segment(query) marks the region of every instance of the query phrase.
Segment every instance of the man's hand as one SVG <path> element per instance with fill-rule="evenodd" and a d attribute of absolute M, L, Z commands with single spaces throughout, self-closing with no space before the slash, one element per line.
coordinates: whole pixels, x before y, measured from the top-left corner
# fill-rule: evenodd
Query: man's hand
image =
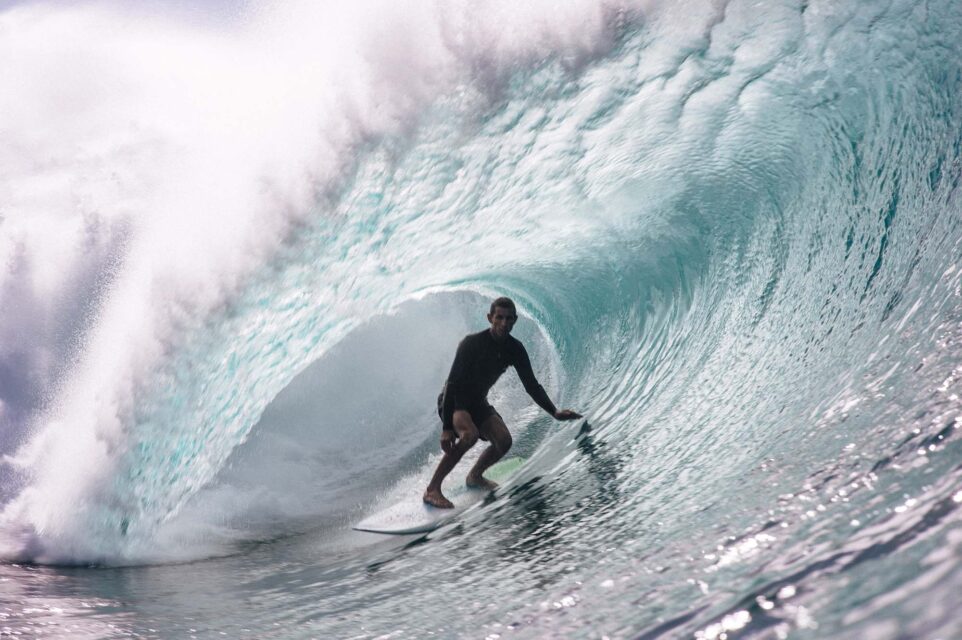
<path fill-rule="evenodd" d="M 452 453 L 454 450 L 456 442 L 456 433 L 452 430 L 442 429 L 440 442 L 442 450 L 446 453 Z"/>
<path fill-rule="evenodd" d="M 568 409 L 560 410 L 554 413 L 554 418 L 558 420 L 573 420 L 578 419 L 582 417 L 582 415 Z"/>

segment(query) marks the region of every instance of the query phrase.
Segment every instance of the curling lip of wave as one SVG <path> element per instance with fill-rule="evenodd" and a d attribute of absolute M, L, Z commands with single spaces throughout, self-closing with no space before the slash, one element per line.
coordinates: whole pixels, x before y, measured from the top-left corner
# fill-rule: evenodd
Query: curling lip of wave
<path fill-rule="evenodd" d="M 0 283 L 6 307 L 24 310 L 0 319 L 0 337 L 25 330 L 29 309 L 51 320 L 49 332 L 32 333 L 28 362 L 4 354 L 3 369 L 29 366 L 33 386 L 23 396 L 46 396 L 42 402 L 4 397 L 1 416 L 11 435 L 2 444 L 8 461 L 3 480 L 20 483 L 20 493 L 6 504 L 3 519 L 9 527 L 39 533 L 44 558 L 100 558 L 129 543 L 117 531 L 135 535 L 137 517 L 104 517 L 103 512 L 141 513 L 145 522 L 165 518 L 221 467 L 232 445 L 183 447 L 174 434 L 153 444 L 137 441 L 151 426 L 147 398 L 175 374 L 169 371 L 186 341 L 244 292 L 262 264 L 274 260 L 294 231 L 326 215 L 332 197 L 351 175 L 354 154 L 366 142 L 409 132 L 438 95 L 478 96 L 497 89 L 519 69 L 554 57 L 576 66 L 611 49 L 626 20 L 640 15 L 634 3 L 570 3 L 544 12 L 537 3 L 518 7 L 502 1 L 479 9 L 464 3 L 438 5 L 362 3 L 340 8 L 337 21 L 309 2 L 256 11 L 224 33 L 93 4 L 72 8 L 24 5 L 0 12 L 0 67 L 12 90 L 0 97 L 8 141 L 0 158 L 6 167 L 4 235 L 0 239 L 0 258 L 19 265 Z M 124 458 L 144 455 L 143 447 L 178 451 L 193 461 L 189 481 L 181 469 L 168 469 L 169 494 L 165 500 L 119 484 L 134 482 Z M 229 442 L 238 443 L 272 395 L 269 391 L 230 410 L 238 418 L 229 428 Z M 349 303 L 353 323 L 389 310 L 394 302 L 358 303 L 349 292 L 331 291 L 328 306 Z M 336 342 L 350 327 L 330 327 L 300 360 L 302 367 Z M 91 283 L 77 287 L 77 273 Z M 55 344 L 68 334 L 66 348 Z"/>

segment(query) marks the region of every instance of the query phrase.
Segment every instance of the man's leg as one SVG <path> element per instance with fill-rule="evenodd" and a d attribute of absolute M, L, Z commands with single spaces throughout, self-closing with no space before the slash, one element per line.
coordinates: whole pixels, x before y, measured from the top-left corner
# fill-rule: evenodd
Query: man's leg
<path fill-rule="evenodd" d="M 468 412 L 463 410 L 456 410 L 453 415 L 453 425 L 458 438 L 454 448 L 451 452 L 445 452 L 423 496 L 424 502 L 440 508 L 453 508 L 453 504 L 448 499 L 444 497 L 441 491 L 441 486 L 444 479 L 458 463 L 466 452 L 477 442 L 479 432 Z"/>
<path fill-rule="evenodd" d="M 504 456 L 510 449 L 512 445 L 512 438 L 506 426 L 500 416 L 495 413 L 487 418 L 481 426 L 481 433 L 492 443 L 479 457 L 476 463 L 469 473 L 466 479 L 467 486 L 485 489 L 496 489 L 498 484 L 484 478 L 482 474 L 492 465 Z"/>

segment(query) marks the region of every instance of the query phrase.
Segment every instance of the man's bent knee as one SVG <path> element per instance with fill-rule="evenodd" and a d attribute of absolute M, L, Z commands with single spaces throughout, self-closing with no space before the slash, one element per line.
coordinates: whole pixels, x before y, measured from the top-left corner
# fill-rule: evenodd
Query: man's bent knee
<path fill-rule="evenodd" d="M 493 440 L 493 444 L 497 447 L 498 450 L 503 456 L 512 448 L 513 440 L 510 434 L 506 432 Z"/>
<path fill-rule="evenodd" d="M 455 430 L 458 436 L 458 440 L 455 446 L 455 452 L 460 456 L 469 450 L 477 441 L 479 436 L 479 432 L 468 412 L 462 410 L 458 410 L 454 412 L 453 421 Z"/>
<path fill-rule="evenodd" d="M 483 427 L 485 436 L 499 452 L 502 455 L 506 454 L 510 449 L 512 445 L 512 437 L 500 416 L 496 414 L 485 421 Z"/>
<path fill-rule="evenodd" d="M 478 439 L 477 432 L 470 433 L 470 432 L 462 436 L 458 441 L 455 448 L 458 453 L 463 455 L 465 453 L 475 445 Z"/>

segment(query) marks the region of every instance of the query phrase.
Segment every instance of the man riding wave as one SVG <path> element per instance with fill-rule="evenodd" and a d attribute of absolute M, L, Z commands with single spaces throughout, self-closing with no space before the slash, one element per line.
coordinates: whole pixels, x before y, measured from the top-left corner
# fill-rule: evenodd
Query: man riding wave
<path fill-rule="evenodd" d="M 453 504 L 441 493 L 441 485 L 444 479 L 479 438 L 491 442 L 465 478 L 469 488 L 496 489 L 497 484 L 483 477 L 484 471 L 504 456 L 512 446 L 512 437 L 498 412 L 487 401 L 488 391 L 510 365 L 514 367 L 526 391 L 539 406 L 558 420 L 576 420 L 582 416 L 568 409 L 558 411 L 534 375 L 527 352 L 521 342 L 509 334 L 518 320 L 514 302 L 504 296 L 492 302 L 487 318 L 491 326 L 480 332 L 466 336 L 459 345 L 448 378 L 438 399 L 438 412 L 442 421 L 441 446 L 444 454 L 423 496 L 424 502 L 440 508 L 452 508 Z"/>

